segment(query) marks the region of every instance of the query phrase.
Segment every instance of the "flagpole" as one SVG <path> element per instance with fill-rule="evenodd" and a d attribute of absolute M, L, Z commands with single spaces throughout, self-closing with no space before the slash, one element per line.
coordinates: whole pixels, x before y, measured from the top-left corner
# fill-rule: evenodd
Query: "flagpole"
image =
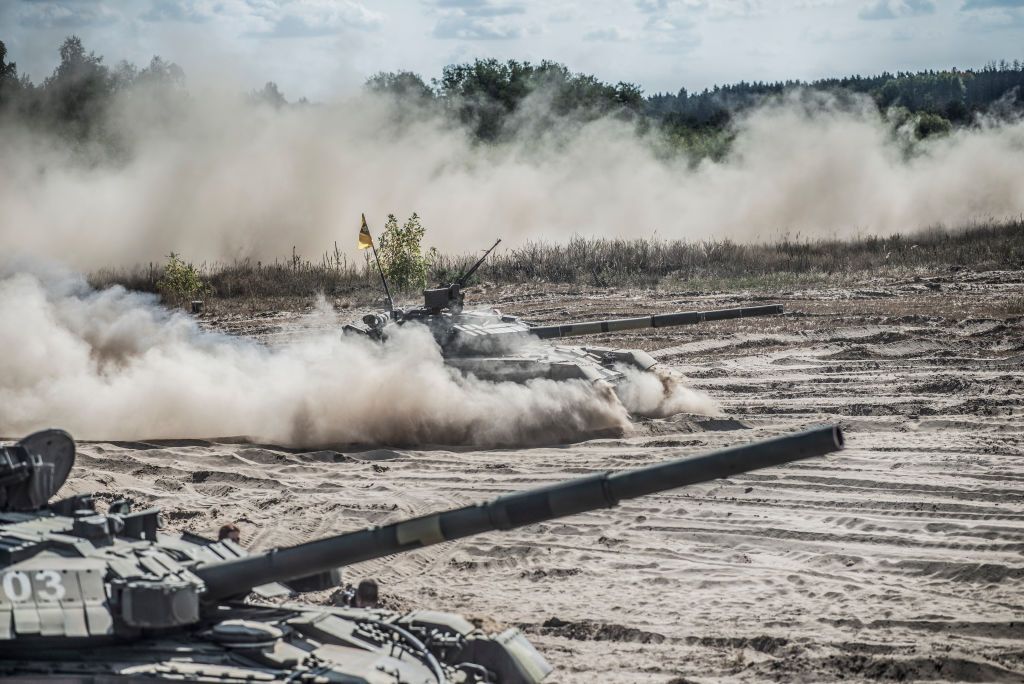
<path fill-rule="evenodd" d="M 365 218 L 365 214 L 361 214 L 360 248 L 364 248 L 362 244 L 362 232 L 365 231 L 368 243 L 373 252 L 375 262 L 378 268 L 379 274 L 387 297 L 388 311 L 393 313 L 394 309 L 394 305 L 390 290 L 381 265 L 379 259 L 378 254 Z"/>
<path fill-rule="evenodd" d="M 394 308 L 393 300 L 391 295 L 390 290 L 381 266 L 374 243 L 373 243 L 371 235 L 371 246 L 381 279 L 386 294 L 388 305 L 388 312 L 393 312 Z"/>

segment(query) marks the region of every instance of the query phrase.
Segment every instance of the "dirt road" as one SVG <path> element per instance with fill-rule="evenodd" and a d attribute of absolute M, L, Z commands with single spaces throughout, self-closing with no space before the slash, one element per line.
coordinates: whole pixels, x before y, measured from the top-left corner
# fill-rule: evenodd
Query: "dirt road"
<path fill-rule="evenodd" d="M 838 420 L 848 433 L 848 449 L 841 454 L 625 503 L 619 508 L 452 543 L 347 569 L 349 579 L 376 576 L 392 605 L 460 611 L 490 627 L 518 624 L 557 668 L 551 682 L 869 681 L 883 680 L 1024 681 L 1024 273 L 953 273 L 939 278 L 871 281 L 845 288 L 711 295 L 684 292 L 524 287 L 491 288 L 478 296 L 504 311 L 546 322 L 781 301 L 791 313 L 783 317 L 603 336 L 594 343 L 646 348 L 720 402 L 723 417 L 642 420 L 624 437 L 530 450 L 342 449 L 306 452 L 217 441 L 85 444 L 70 490 L 128 491 L 165 508 L 167 524 L 210 534 L 225 520 L 238 520 L 250 548 L 260 549 L 471 502 L 494 495 L 589 473 L 642 465 Z M 217 314 L 206 324 L 279 344 L 288 338 L 292 312 L 270 312 L 262 316 Z"/>

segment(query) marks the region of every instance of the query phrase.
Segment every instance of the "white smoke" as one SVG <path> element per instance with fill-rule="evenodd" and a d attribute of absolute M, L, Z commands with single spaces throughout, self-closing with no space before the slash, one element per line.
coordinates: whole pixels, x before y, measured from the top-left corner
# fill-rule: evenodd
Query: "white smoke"
<path fill-rule="evenodd" d="M 632 126 L 614 119 L 552 129 L 525 125 L 521 136 L 501 145 L 475 145 L 465 131 L 432 115 L 401 113 L 391 100 L 365 94 L 327 105 L 275 110 L 204 91 L 166 111 L 137 98 L 114 107 L 118 131 L 128 143 L 127 157 L 97 162 L 53 138 L 9 126 L 0 133 L 0 245 L 5 250 L 61 259 L 82 270 L 158 261 L 174 250 L 190 261 L 285 258 L 293 251 L 315 258 L 338 242 L 353 251 L 360 212 L 379 230 L 385 215 L 419 212 L 428 228 L 427 241 L 447 251 L 471 252 L 501 235 L 510 246 L 532 237 L 558 241 L 574 234 L 614 237 L 769 239 L 783 233 L 825 237 L 902 232 L 938 224 L 953 226 L 979 219 L 1010 217 L 1024 212 L 1024 123 L 970 127 L 908 147 L 872 106 L 840 106 L 823 96 L 792 97 L 757 109 L 738 120 L 730 153 L 722 160 L 697 162 L 667 152 L 657 135 L 638 136 Z"/>
<path fill-rule="evenodd" d="M 0 271 L 0 413 L 0 435 L 16 437 L 46 426 L 60 426 L 82 439 L 123 439 L 240 436 L 298 447 L 340 443 L 526 445 L 572 441 L 599 432 L 628 430 L 628 414 L 612 393 L 583 382 L 486 383 L 462 377 L 443 364 L 440 351 L 426 330 L 411 326 L 398 330 L 386 345 L 329 332 L 312 333 L 281 349 L 269 349 L 253 342 L 200 330 L 192 319 L 157 306 L 153 297 L 114 288 L 93 292 L 81 279 L 56 272 L 21 268 L 17 273 Z"/>
<path fill-rule="evenodd" d="M 644 372 L 632 366 L 621 364 L 616 367 L 626 378 L 616 386 L 617 396 L 631 414 L 647 417 L 665 417 L 681 413 L 710 416 L 722 415 L 722 411 L 717 403 L 709 396 L 704 393 L 686 386 L 680 376 L 670 370 L 655 368 L 650 371 Z"/>

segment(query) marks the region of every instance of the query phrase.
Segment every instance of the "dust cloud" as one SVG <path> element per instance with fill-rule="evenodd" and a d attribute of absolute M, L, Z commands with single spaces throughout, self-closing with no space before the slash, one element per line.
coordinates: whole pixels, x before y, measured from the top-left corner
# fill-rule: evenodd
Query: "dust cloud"
<path fill-rule="evenodd" d="M 666 369 L 655 368 L 648 372 L 644 372 L 634 367 L 621 364 L 616 367 L 626 378 L 616 386 L 617 395 L 623 404 L 632 415 L 656 418 L 666 417 L 682 413 L 709 416 L 722 416 L 722 410 L 712 398 L 703 392 L 689 388 L 678 374 Z"/>
<path fill-rule="evenodd" d="M 276 109 L 215 92 L 201 92 L 165 108 L 138 99 L 119 101 L 112 114 L 127 151 L 113 159 L 8 125 L 0 133 L 0 242 L 6 251 L 59 259 L 80 270 L 161 261 L 173 250 L 191 261 L 287 258 L 295 250 L 315 260 L 337 243 L 354 258 L 358 216 L 364 211 L 378 231 L 387 212 L 404 217 L 417 210 L 428 228 L 427 242 L 445 251 L 470 252 L 501 236 L 510 247 L 532 238 L 560 241 L 572 235 L 765 241 L 778 236 L 831 237 L 902 232 L 939 224 L 950 226 L 1024 213 L 1024 122 L 985 123 L 910 145 L 909 132 L 896 129 L 866 102 L 840 104 L 823 95 L 795 95 L 760 107 L 736 121 L 732 149 L 722 161 L 695 161 L 667 151 L 657 134 L 638 135 L 630 125 L 612 118 L 570 126 L 524 126 L 512 141 L 496 145 L 476 145 L 465 130 L 427 112 L 410 112 L 389 99 L 365 93 L 327 104 Z"/>
<path fill-rule="evenodd" d="M 461 377 L 443 364 L 439 349 L 425 329 L 402 328 L 384 345 L 331 332 L 312 333 L 282 349 L 269 349 L 254 342 L 201 330 L 190 317 L 161 308 L 153 297 L 116 288 L 92 291 L 81 278 L 57 270 L 23 266 L 0 270 L 0 420 L 0 435 L 17 437 L 42 427 L 61 426 L 80 439 L 127 439 L 238 436 L 285 445 L 306 447 L 350 443 L 394 444 L 534 445 L 578 440 L 599 432 L 629 430 L 629 416 L 610 390 L 597 391 L 587 383 L 534 380 L 525 385 L 485 383 Z"/>

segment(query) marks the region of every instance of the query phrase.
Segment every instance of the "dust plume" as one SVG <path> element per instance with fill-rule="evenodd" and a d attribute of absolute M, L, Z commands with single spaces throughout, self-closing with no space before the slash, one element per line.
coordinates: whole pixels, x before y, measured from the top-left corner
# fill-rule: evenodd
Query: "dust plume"
<path fill-rule="evenodd" d="M 615 387 L 619 399 L 631 414 L 656 418 L 670 416 L 681 413 L 710 416 L 722 415 L 722 410 L 712 398 L 704 393 L 686 386 L 682 378 L 671 370 L 655 368 L 648 372 L 641 371 L 635 367 L 619 364 L 616 369 L 624 374 L 625 379 Z"/>
<path fill-rule="evenodd" d="M 81 279 L 58 271 L 24 267 L 0 272 L 0 394 L 0 434 L 16 437 L 47 426 L 60 426 L 82 439 L 127 439 L 238 435 L 295 447 L 345 443 L 408 444 L 532 445 L 577 440 L 597 432 L 628 430 L 628 415 L 611 391 L 597 393 L 588 383 L 535 380 L 523 385 L 485 383 L 461 377 L 443 364 L 439 349 L 425 329 L 399 328 L 386 346 L 334 332 L 313 333 L 282 349 L 269 349 L 253 342 L 200 330 L 191 318 L 157 306 L 153 297 L 114 288 L 94 292 Z"/>
<path fill-rule="evenodd" d="M 377 230 L 386 214 L 419 212 L 428 228 L 427 241 L 445 251 L 471 252 L 501 235 L 510 246 L 531 238 L 559 241 L 575 234 L 606 237 L 657 236 L 662 238 L 764 240 L 786 233 L 814 238 L 902 232 L 939 224 L 950 226 L 1024 213 L 1024 122 L 985 123 L 912 144 L 866 101 L 840 104 L 824 95 L 798 94 L 766 104 L 737 119 L 730 151 L 722 161 L 694 161 L 669 152 L 657 134 L 639 135 L 631 125 L 609 118 L 584 124 L 526 125 L 508 142 L 492 145 L 475 144 L 466 130 L 431 111 L 411 111 L 387 97 L 364 94 L 322 105 L 276 109 L 214 92 L 199 92 L 167 109 L 137 98 L 116 101 L 112 114 L 127 151 L 114 160 L 8 123 L 0 132 L 0 240 L 5 250 L 60 259 L 82 270 L 162 260 L 172 250 L 192 261 L 285 258 L 295 249 L 314 260 L 337 242 L 353 256 L 359 214 L 365 211 Z M 544 105 L 524 106 L 520 119 L 528 119 Z"/>

